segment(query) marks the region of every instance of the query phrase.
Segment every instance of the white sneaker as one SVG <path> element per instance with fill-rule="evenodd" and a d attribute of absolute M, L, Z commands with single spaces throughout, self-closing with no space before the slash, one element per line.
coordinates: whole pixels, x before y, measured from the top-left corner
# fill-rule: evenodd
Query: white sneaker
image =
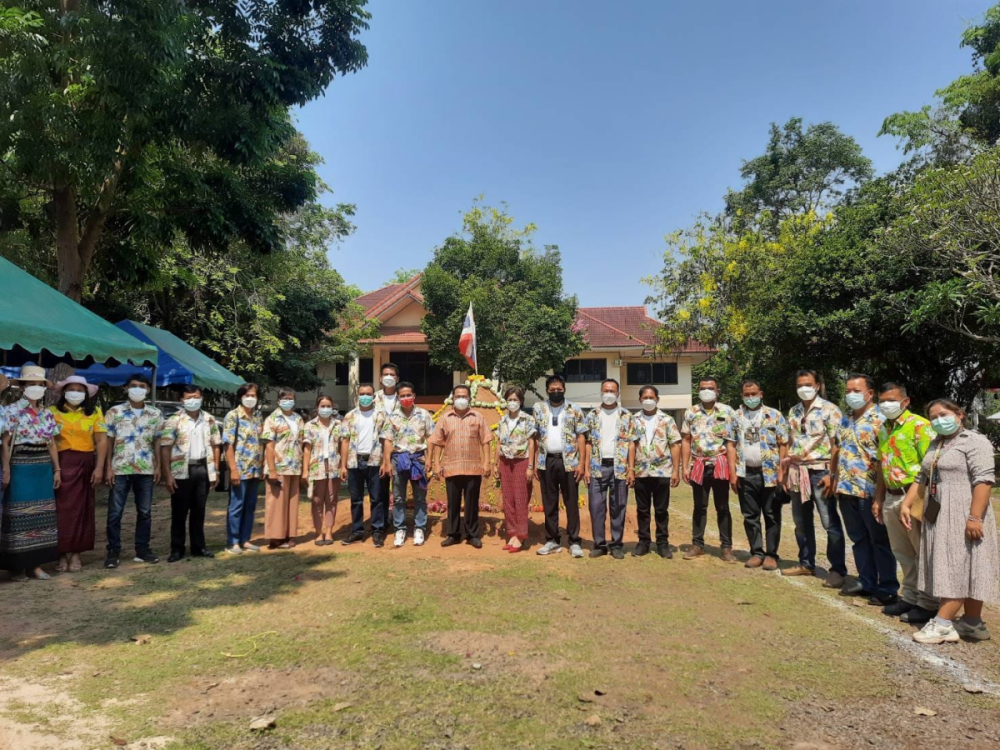
<path fill-rule="evenodd" d="M 964 621 L 964 619 L 960 619 L 954 623 L 954 627 L 959 636 L 970 640 L 981 641 L 989 640 L 991 635 L 984 622 L 981 621 L 978 625 L 972 625 Z"/>
<path fill-rule="evenodd" d="M 423 546 L 425 539 L 425 533 L 423 529 L 415 529 L 414 534 L 413 542 L 415 546 Z"/>
<path fill-rule="evenodd" d="M 249 542 L 245 544 L 242 548 L 244 552 L 260 552 L 260 547 Z"/>
<path fill-rule="evenodd" d="M 227 553 L 234 555 L 239 555 L 243 554 L 243 549 L 237 544 L 235 544 L 230 547 L 226 548 Z"/>
<path fill-rule="evenodd" d="M 913 640 L 919 643 L 930 644 L 952 643 L 960 641 L 960 637 L 953 624 L 940 625 L 935 618 L 927 622 L 923 628 L 912 635 Z"/>
<path fill-rule="evenodd" d="M 572 544 L 570 547 L 570 551 L 573 558 L 582 558 L 584 555 L 582 547 L 578 544 Z"/>
<path fill-rule="evenodd" d="M 406 533 L 405 529 L 400 529 L 395 532 L 394 543 L 394 547 L 398 548 L 403 546 L 405 542 L 406 537 Z"/>
<path fill-rule="evenodd" d="M 536 554 L 544 556 L 561 552 L 563 549 L 559 543 L 555 541 L 550 541 L 539 549 L 538 549 Z"/>

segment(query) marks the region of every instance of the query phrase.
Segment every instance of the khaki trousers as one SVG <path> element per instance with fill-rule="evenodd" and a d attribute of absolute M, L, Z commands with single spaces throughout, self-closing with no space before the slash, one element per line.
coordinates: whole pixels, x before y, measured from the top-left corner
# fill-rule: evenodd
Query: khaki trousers
<path fill-rule="evenodd" d="M 939 606 L 938 600 L 923 592 L 918 591 L 918 563 L 920 544 L 920 521 L 912 521 L 912 529 L 908 530 L 903 526 L 900 516 L 900 511 L 905 497 L 886 494 L 882 512 L 884 523 L 888 532 L 890 547 L 902 570 L 902 579 L 900 593 L 901 598 L 908 603 L 936 612 Z"/>
<path fill-rule="evenodd" d="M 272 542 L 285 542 L 296 536 L 298 531 L 298 508 L 300 493 L 300 475 L 284 475 L 277 478 L 268 478 L 264 481 L 266 486 L 265 505 L 265 537 Z"/>

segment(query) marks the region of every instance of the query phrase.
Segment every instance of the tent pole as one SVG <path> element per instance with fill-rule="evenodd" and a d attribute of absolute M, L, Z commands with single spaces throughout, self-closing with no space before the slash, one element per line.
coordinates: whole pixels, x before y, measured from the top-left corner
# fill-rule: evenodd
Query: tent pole
<path fill-rule="evenodd" d="M 152 365 L 152 376 L 151 380 L 152 392 L 152 406 L 156 407 L 157 388 L 156 365 Z"/>

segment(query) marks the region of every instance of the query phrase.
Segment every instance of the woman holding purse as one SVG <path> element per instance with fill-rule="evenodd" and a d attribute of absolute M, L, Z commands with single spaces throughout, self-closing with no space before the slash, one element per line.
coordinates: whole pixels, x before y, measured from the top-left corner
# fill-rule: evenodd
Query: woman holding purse
<path fill-rule="evenodd" d="M 937 435 L 925 455 L 919 476 L 908 492 L 900 513 L 902 523 L 910 530 L 914 519 L 914 506 L 923 502 L 919 567 L 919 589 L 941 600 L 938 615 L 912 636 L 916 642 L 932 644 L 958 641 L 960 637 L 972 640 L 987 640 L 991 636 L 982 619 L 983 602 L 996 596 L 1000 564 L 996 523 L 989 499 L 995 477 L 992 445 L 984 435 L 964 427 L 966 412 L 957 404 L 947 399 L 936 399 L 929 404 L 928 416 Z"/>

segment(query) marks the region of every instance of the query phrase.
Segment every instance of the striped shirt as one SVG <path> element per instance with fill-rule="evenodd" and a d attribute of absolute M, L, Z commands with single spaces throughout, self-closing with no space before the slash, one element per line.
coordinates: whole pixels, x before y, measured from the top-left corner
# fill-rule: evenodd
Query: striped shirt
<path fill-rule="evenodd" d="M 482 452 L 482 446 L 490 443 L 494 435 L 485 420 L 479 413 L 470 410 L 461 416 L 452 411 L 442 416 L 428 441 L 428 445 L 442 446 L 444 451 L 441 463 L 444 477 L 468 475 L 482 475 L 484 467 Z"/>

